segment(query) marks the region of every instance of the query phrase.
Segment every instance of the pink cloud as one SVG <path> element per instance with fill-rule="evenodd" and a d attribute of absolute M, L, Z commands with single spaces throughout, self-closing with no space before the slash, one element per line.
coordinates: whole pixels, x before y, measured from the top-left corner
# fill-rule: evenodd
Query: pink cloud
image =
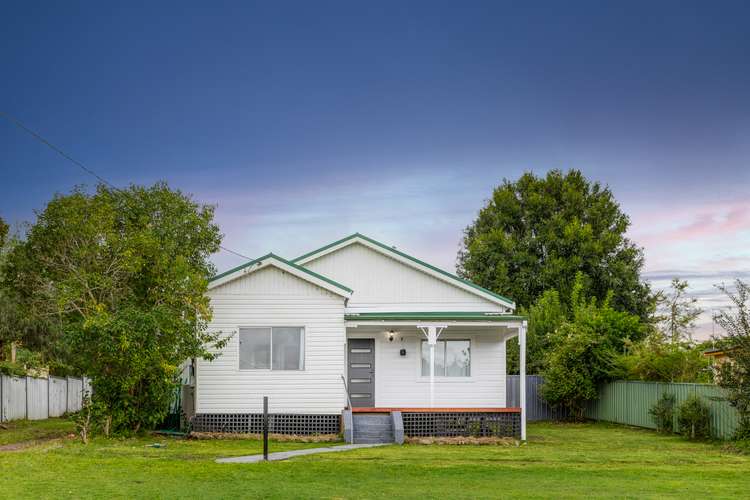
<path fill-rule="evenodd" d="M 643 219 L 635 217 L 632 231 L 634 239 L 645 246 L 680 243 L 714 237 L 731 237 L 745 231 L 750 231 L 750 204 L 742 201 L 732 203 L 719 203 L 687 208 L 676 208 L 666 211 L 657 211 L 656 215 L 648 214 L 643 214 Z"/>

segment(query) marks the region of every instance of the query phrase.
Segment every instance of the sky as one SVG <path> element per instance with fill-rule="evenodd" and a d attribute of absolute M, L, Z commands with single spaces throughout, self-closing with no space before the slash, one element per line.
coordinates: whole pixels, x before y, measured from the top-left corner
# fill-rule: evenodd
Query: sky
<path fill-rule="evenodd" d="M 273 251 L 289 258 L 358 231 L 452 271 L 463 232 L 499 183 L 530 171 L 542 176 L 547 170 L 576 168 L 611 188 L 632 223 L 628 235 L 646 251 L 645 277 L 660 289 L 675 275 L 688 280 L 705 313 L 700 319 L 698 338 L 712 333 L 711 313 L 726 304 L 712 285 L 750 274 L 750 2 L 653 2 L 193 2 L 5 2 L 0 22 L 0 107 L 117 186 L 165 181 L 205 203 L 215 204 L 226 247 L 254 257 Z M 96 180 L 0 117 L 0 216 L 17 226 L 33 218 L 52 195 Z M 220 271 L 243 262 L 241 258 L 223 251 L 213 258 Z"/>

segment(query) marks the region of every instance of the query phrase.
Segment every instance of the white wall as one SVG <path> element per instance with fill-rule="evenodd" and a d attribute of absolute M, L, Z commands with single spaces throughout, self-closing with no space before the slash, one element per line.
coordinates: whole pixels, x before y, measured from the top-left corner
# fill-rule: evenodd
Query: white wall
<path fill-rule="evenodd" d="M 507 334 L 495 332 L 453 328 L 448 327 L 439 339 L 471 339 L 471 377 L 459 377 L 436 378 L 435 389 L 435 407 L 506 407 L 505 346 Z M 375 338 L 375 406 L 380 407 L 429 407 L 429 377 L 421 377 L 420 341 L 425 337 L 408 331 L 398 332 L 393 342 L 389 342 L 384 332 L 365 332 L 360 329 L 350 329 L 347 336 L 351 338 Z M 399 351 L 406 348 L 406 357 L 401 357 Z"/>
<path fill-rule="evenodd" d="M 404 311 L 408 312 L 441 311 L 472 311 L 501 312 L 506 308 L 420 271 L 358 243 L 355 243 L 304 264 L 307 268 L 345 285 L 355 291 L 348 304 L 347 312 Z"/>
<path fill-rule="evenodd" d="M 209 294 L 213 311 L 213 320 L 209 326 L 211 330 L 235 334 L 220 357 L 212 362 L 198 360 L 196 387 L 196 413 L 254 413 L 262 411 L 262 396 L 268 395 L 270 412 L 312 414 L 328 414 L 339 413 L 345 405 L 346 397 L 341 376 L 344 372 L 345 337 L 344 316 L 344 299 L 312 284 L 273 267 L 268 267 L 211 290 Z M 301 371 L 240 370 L 238 355 L 239 346 L 237 330 L 241 326 L 302 326 L 305 330 L 305 369 Z"/>

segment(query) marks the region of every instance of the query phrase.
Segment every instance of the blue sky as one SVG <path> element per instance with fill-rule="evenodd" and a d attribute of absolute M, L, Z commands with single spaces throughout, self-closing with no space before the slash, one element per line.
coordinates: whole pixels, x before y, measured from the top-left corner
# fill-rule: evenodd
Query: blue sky
<path fill-rule="evenodd" d="M 576 168 L 611 187 L 634 223 L 629 235 L 646 249 L 648 276 L 660 287 L 672 274 L 687 277 L 706 308 L 721 306 L 711 285 L 750 274 L 750 43 L 748 2 L 591 2 L 392 2 L 143 3 L 19 2 L 5 5 L 0 20 L 0 94 L 3 108 L 118 186 L 164 179 L 207 203 L 215 203 L 226 246 L 254 256 L 271 250 L 290 257 L 357 230 L 453 270 L 461 233 L 502 178 L 515 178 L 527 169 L 542 174 L 552 168 Z M 51 195 L 94 180 L 8 123 L 0 121 L 0 215 L 14 223 L 29 221 Z M 234 255 L 219 254 L 214 259 L 221 269 L 240 263 Z M 711 327 L 707 316 L 702 319 L 704 334 Z"/>

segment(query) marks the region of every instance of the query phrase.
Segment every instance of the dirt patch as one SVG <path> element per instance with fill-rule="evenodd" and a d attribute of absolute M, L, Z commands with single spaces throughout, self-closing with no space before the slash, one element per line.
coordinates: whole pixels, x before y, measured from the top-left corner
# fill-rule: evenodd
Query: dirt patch
<path fill-rule="evenodd" d="M 405 443 L 412 444 L 423 444 L 428 445 L 432 444 L 451 445 L 484 445 L 507 446 L 519 446 L 519 441 L 513 438 L 503 437 L 470 437 L 457 436 L 453 437 L 409 437 L 405 438 Z"/>
<path fill-rule="evenodd" d="M 16 451 L 47 443 L 63 439 L 76 439 L 76 434 L 52 433 L 51 434 L 38 437 L 34 439 L 16 442 L 3 445 L 0 445 L 0 452 L 9 452 Z"/>
<path fill-rule="evenodd" d="M 57 440 L 61 438 L 61 436 L 55 436 L 46 438 L 31 440 L 13 443 L 2 445 L 0 445 L 0 452 L 9 452 L 16 451 L 35 446 Z"/>
<path fill-rule="evenodd" d="M 300 442 L 307 443 L 330 442 L 340 441 L 341 437 L 336 434 L 302 435 L 269 434 L 269 439 L 278 442 Z M 262 440 L 262 434 L 246 433 L 223 433 L 201 432 L 191 432 L 188 436 L 189 439 L 205 440 Z"/>

